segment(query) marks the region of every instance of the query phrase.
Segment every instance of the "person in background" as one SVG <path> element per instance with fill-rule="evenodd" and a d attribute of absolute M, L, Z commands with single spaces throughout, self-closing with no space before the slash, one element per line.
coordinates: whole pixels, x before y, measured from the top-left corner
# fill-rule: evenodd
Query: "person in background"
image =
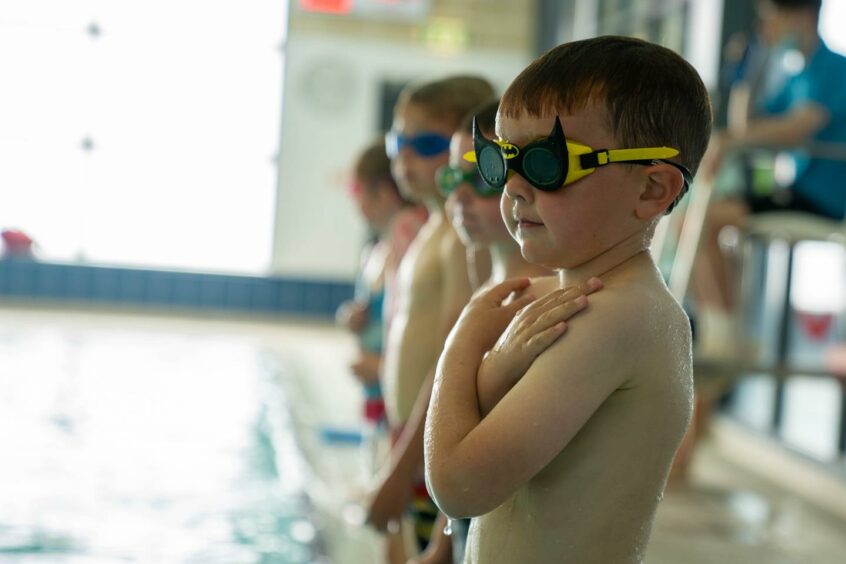
<path fill-rule="evenodd" d="M 760 95 L 755 97 L 762 101 L 749 100 L 747 82 L 740 79 L 729 103 L 730 110 L 740 106 L 741 112 L 732 111 L 728 129 L 715 133 L 703 163 L 703 174 L 713 177 L 727 154 L 749 148 L 771 147 L 775 150 L 794 148 L 795 175 L 790 186 L 775 186 L 771 193 L 759 195 L 750 190 L 738 196 L 715 202 L 709 211 L 703 235 L 703 248 L 697 261 L 695 274 L 698 316 L 701 321 L 701 353 L 705 356 L 719 356 L 732 349 L 735 337 L 732 317 L 736 307 L 735 276 L 720 244 L 720 234 L 727 225 L 741 229 L 748 215 L 776 211 L 803 212 L 841 221 L 846 213 L 846 160 L 815 156 L 813 144 L 846 143 L 846 58 L 831 51 L 818 33 L 821 0 L 759 0 L 757 7 L 760 20 L 760 34 L 770 49 L 769 60 Z M 800 151 L 805 145 L 811 145 L 807 153 Z M 752 119 L 742 117 L 751 113 Z"/>
<path fill-rule="evenodd" d="M 747 185 L 741 193 L 716 201 L 708 211 L 692 280 L 696 299 L 697 357 L 708 359 L 721 359 L 734 355 L 738 338 L 735 313 L 737 308 L 737 275 L 730 257 L 724 250 L 722 235 L 742 229 L 749 215 L 783 211 L 801 212 L 840 221 L 846 213 L 846 83 L 846 58 L 831 51 L 818 34 L 821 0 L 758 0 L 757 7 L 760 22 L 758 33 L 746 41 L 737 58 L 728 105 L 727 129 L 715 133 L 702 164 L 703 176 L 714 177 L 727 154 L 736 153 L 751 171 L 754 159 L 742 150 L 770 147 L 773 152 L 797 147 L 788 158 L 796 169 L 791 183 L 767 187 L 760 194 L 751 172 L 745 176 Z M 674 482 L 685 482 L 698 444 L 706 434 L 714 405 L 727 389 L 730 380 L 719 374 L 697 381 L 696 405 L 693 422 L 679 450 L 671 477 Z M 813 154 L 818 150 L 813 144 L 838 143 L 843 156 L 839 160 Z"/>

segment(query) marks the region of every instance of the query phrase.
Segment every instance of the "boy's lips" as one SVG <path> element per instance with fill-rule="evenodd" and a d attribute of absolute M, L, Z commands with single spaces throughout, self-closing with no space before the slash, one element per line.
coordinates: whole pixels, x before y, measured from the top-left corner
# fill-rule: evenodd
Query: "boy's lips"
<path fill-rule="evenodd" d="M 540 227 L 544 225 L 542 223 L 538 223 L 526 220 L 519 220 L 518 225 L 522 228 L 531 228 Z"/>
<path fill-rule="evenodd" d="M 518 226 L 522 229 L 530 229 L 540 227 L 545 225 L 541 222 L 534 221 L 524 217 L 518 215 L 514 215 L 514 219 Z"/>

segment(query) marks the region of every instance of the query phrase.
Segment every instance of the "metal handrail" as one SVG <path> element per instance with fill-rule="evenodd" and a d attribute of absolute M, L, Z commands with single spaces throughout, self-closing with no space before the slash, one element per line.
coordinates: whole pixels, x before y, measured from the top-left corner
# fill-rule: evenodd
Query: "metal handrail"
<path fill-rule="evenodd" d="M 739 154 L 762 151 L 773 152 L 789 152 L 800 151 L 809 157 L 821 160 L 846 161 L 846 143 L 836 142 L 828 142 L 814 141 L 816 142 L 805 143 L 797 145 L 779 144 L 761 144 L 734 149 L 732 153 Z"/>

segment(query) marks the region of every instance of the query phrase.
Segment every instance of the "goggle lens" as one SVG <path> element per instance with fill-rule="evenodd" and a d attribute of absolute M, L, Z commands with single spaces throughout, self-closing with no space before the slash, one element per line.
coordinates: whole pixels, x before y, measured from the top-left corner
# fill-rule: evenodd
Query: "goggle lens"
<path fill-rule="evenodd" d="M 524 175 L 529 182 L 540 189 L 553 190 L 558 188 L 563 182 L 566 172 L 562 175 L 562 162 L 549 148 L 543 147 L 529 149 L 524 155 L 522 165 Z"/>
<path fill-rule="evenodd" d="M 486 145 L 478 153 L 478 169 L 483 179 L 493 188 L 501 189 L 505 185 L 507 171 L 505 160 L 498 146 Z"/>
<path fill-rule="evenodd" d="M 449 166 L 444 166 L 437 170 L 437 180 L 443 194 L 447 196 L 453 192 L 463 183 L 468 183 L 473 189 L 475 193 L 482 197 L 486 197 L 498 196 L 501 192 L 501 188 L 495 188 L 489 185 L 475 168 L 471 170 L 465 171 L 461 169 Z"/>
<path fill-rule="evenodd" d="M 410 146 L 419 156 L 427 158 L 436 156 L 447 151 L 449 147 L 450 139 L 437 133 L 424 133 L 414 136 L 405 136 L 395 131 L 391 131 L 386 134 L 386 152 L 389 158 L 393 159 L 398 156 L 403 147 Z"/>

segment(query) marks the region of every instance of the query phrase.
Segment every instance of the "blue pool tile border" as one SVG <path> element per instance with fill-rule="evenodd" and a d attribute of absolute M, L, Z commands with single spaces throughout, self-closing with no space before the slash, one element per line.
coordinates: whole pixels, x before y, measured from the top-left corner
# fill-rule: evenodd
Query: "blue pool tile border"
<path fill-rule="evenodd" d="M 332 317 L 339 304 L 353 296 L 353 283 L 344 281 L 317 280 L 283 277 L 270 277 L 150 270 L 115 267 L 49 263 L 18 259 L 0 259 L 0 298 L 21 299 L 37 301 L 67 302 L 205 311 L 228 311 L 246 313 L 275 313 L 317 317 Z"/>

